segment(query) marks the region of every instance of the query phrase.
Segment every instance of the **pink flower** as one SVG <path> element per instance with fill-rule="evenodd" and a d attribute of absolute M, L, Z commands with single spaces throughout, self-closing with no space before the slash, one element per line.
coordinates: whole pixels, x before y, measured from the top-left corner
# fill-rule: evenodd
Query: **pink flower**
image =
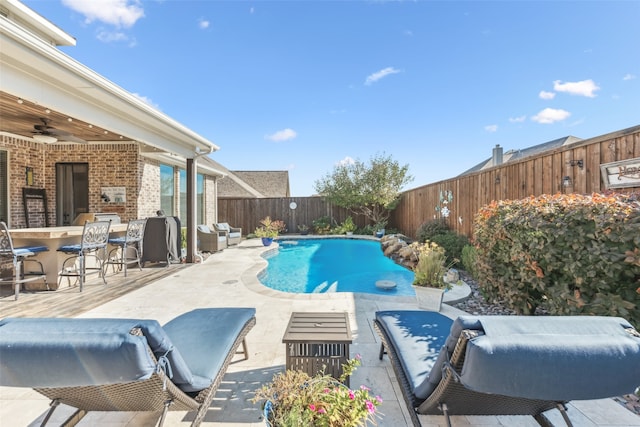
<path fill-rule="evenodd" d="M 326 412 L 327 411 L 323 408 L 319 408 L 317 412 L 321 414 L 325 414 Z"/>
<path fill-rule="evenodd" d="M 370 391 L 370 388 L 366 387 L 365 385 L 361 385 L 360 388 L 362 390 L 366 391 Z"/>
<path fill-rule="evenodd" d="M 349 390 L 349 399 L 353 400 L 355 399 L 355 395 L 353 391 L 351 390 Z"/>
<path fill-rule="evenodd" d="M 366 404 L 367 411 L 370 413 L 374 413 L 375 411 L 375 406 L 372 402 L 367 400 L 365 404 Z"/>
<path fill-rule="evenodd" d="M 379 395 L 374 398 L 377 400 L 378 404 L 381 404 L 383 401 L 381 397 L 381 395 L 380 397 Z"/>
<path fill-rule="evenodd" d="M 316 411 L 316 409 L 315 405 L 311 404 L 309 404 L 309 409 L 314 412 Z"/>
<path fill-rule="evenodd" d="M 330 389 L 326 388 L 322 391 L 325 393 L 330 393 Z"/>
<path fill-rule="evenodd" d="M 356 354 L 355 357 L 356 360 L 361 360 L 361 356 L 360 354 Z"/>

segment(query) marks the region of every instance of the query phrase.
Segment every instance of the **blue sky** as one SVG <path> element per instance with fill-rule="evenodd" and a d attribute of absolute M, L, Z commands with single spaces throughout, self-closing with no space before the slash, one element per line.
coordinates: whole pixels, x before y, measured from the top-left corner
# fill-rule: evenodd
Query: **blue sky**
<path fill-rule="evenodd" d="M 78 45 L 61 50 L 221 147 L 212 157 L 231 170 L 289 170 L 292 196 L 314 195 L 314 182 L 332 171 L 336 163 L 357 159 L 365 161 L 379 154 L 389 154 L 402 165 L 408 164 L 412 188 L 453 177 L 487 158 L 497 143 L 506 150 L 523 148 L 570 135 L 586 139 L 640 124 L 640 1 L 347 1 L 71 0 L 24 0 L 24 3 L 76 38 Z"/>

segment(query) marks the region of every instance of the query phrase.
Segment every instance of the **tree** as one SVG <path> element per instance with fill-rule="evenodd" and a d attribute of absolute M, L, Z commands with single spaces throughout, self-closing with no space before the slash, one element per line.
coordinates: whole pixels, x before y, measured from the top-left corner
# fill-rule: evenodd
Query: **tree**
<path fill-rule="evenodd" d="M 357 160 L 352 163 L 342 163 L 335 166 L 333 172 L 326 175 L 314 183 L 315 191 L 329 202 L 346 209 L 355 214 L 362 214 L 371 220 L 373 224 L 385 224 L 392 210 L 397 206 L 401 197 L 400 190 L 414 178 L 408 174 L 408 165 L 400 166 L 398 162 L 383 153 L 370 158 L 369 165 Z"/>

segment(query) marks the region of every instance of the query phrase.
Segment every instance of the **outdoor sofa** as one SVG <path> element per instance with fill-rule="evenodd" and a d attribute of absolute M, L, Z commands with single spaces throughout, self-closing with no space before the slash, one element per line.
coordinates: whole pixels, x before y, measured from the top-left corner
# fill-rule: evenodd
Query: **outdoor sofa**
<path fill-rule="evenodd" d="M 156 411 L 160 413 L 158 426 L 162 425 L 168 410 L 197 411 L 191 426 L 198 426 L 202 422 L 226 371 L 238 348 L 242 343 L 244 358 L 248 358 L 245 336 L 255 324 L 255 308 L 207 308 L 193 310 L 175 318 L 162 327 L 156 320 L 126 319 L 9 318 L 0 320 L 0 386 L 32 388 L 52 400 L 51 408 L 44 418 L 43 425 L 48 421 L 54 409 L 61 403 L 78 408 L 65 425 L 74 425 L 89 411 Z"/>
<path fill-rule="evenodd" d="M 417 414 L 444 415 L 448 424 L 450 415 L 532 415 L 541 426 L 550 425 L 543 412 L 555 408 L 560 410 L 567 425 L 572 425 L 564 407 L 568 401 L 606 398 L 632 393 L 640 384 L 640 335 L 624 318 L 587 316 L 462 316 L 454 320 L 435 312 L 416 310 L 395 310 L 375 313 L 374 326 L 382 340 L 380 360 L 385 352 L 389 355 L 414 425 L 420 425 Z"/>

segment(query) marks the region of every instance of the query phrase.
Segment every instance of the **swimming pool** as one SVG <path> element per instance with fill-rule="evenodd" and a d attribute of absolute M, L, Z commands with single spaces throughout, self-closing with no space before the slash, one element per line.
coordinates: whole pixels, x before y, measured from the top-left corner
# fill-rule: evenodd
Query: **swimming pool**
<path fill-rule="evenodd" d="M 398 296 L 414 296 L 415 292 L 411 286 L 414 278 L 413 272 L 397 264 L 382 253 L 379 241 L 347 238 L 311 238 L 307 239 L 288 239 L 278 241 L 280 247 L 263 255 L 268 262 L 268 266 L 259 276 L 260 283 L 268 287 L 281 291 L 295 293 L 353 292 Z M 376 282 L 383 280 L 396 282 L 396 288 L 387 290 L 376 287 Z"/>

